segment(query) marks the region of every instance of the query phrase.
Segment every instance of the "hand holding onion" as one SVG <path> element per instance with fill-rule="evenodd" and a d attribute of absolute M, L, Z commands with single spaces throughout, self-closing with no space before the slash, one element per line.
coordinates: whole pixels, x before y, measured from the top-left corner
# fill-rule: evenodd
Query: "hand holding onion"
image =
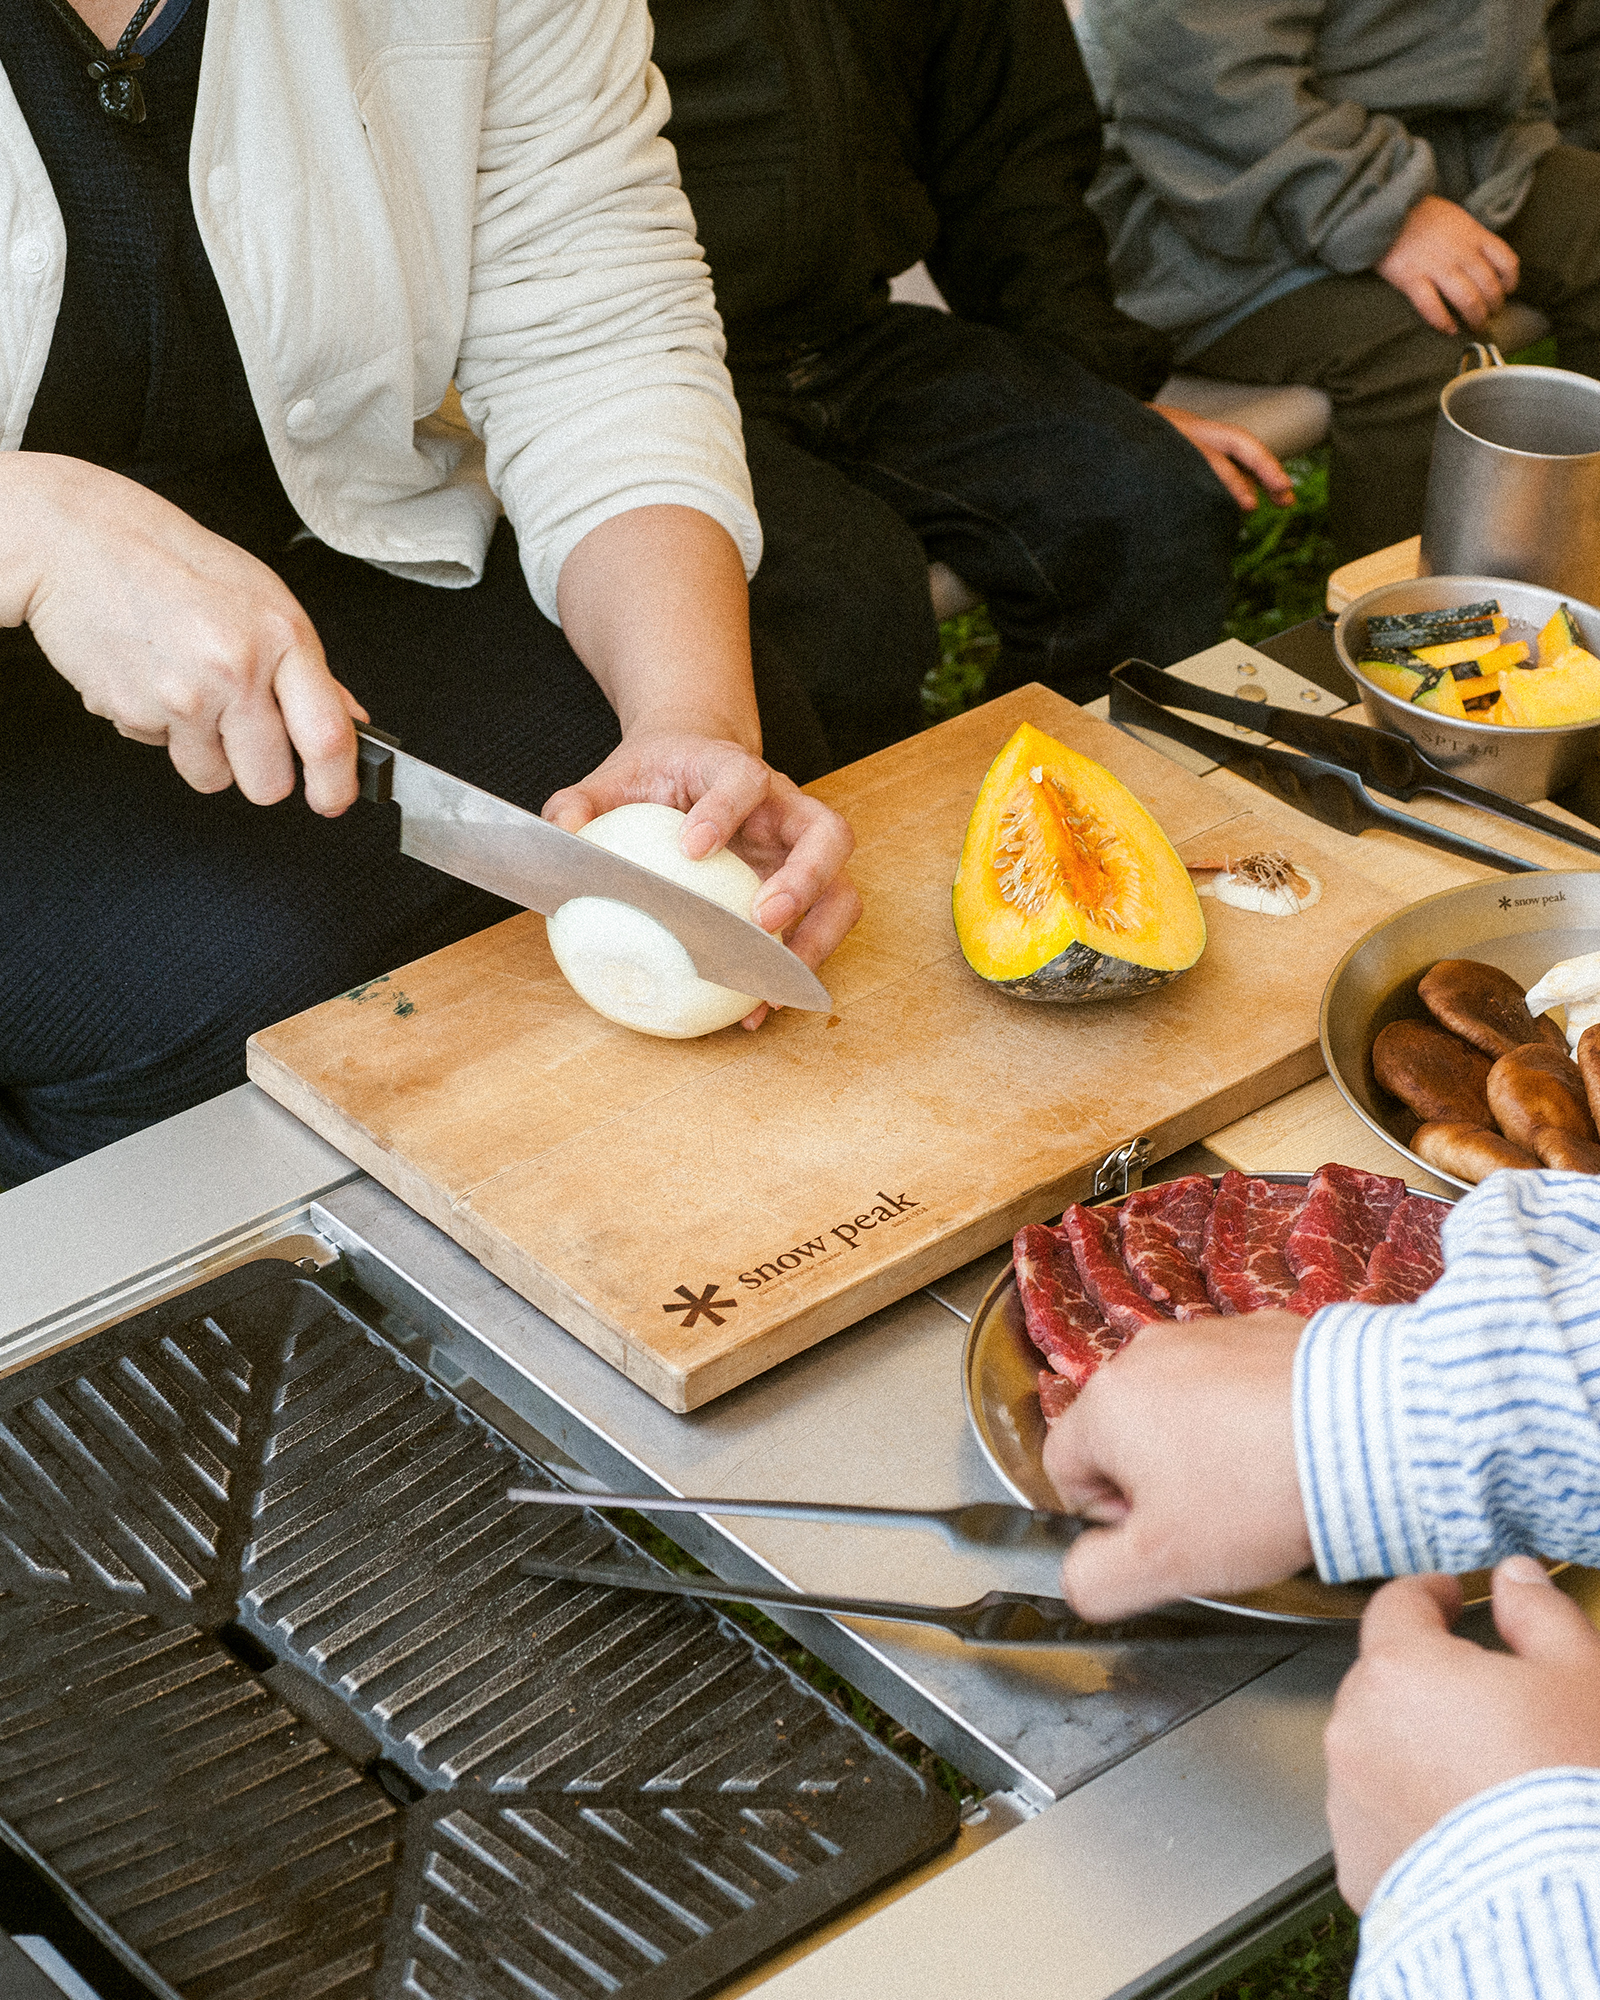
<path fill-rule="evenodd" d="M 677 853 L 692 863 L 734 856 L 760 878 L 747 911 L 764 930 L 781 935 L 808 966 L 819 967 L 861 916 L 861 901 L 844 871 L 855 841 L 845 820 L 736 743 L 688 733 L 633 732 L 591 777 L 550 797 L 542 816 L 567 831 L 578 832 L 619 807 L 641 803 L 672 807 L 686 816 L 677 830 Z M 728 881 L 727 892 L 672 868 L 675 878 L 735 907 L 732 872 L 720 866 L 715 873 Z M 757 1028 L 770 1010 L 761 1002 L 744 1016 L 745 1027 Z M 644 852 L 631 845 L 617 849 L 656 867 Z M 699 1034 L 725 1022 L 707 1022 L 686 1031 Z"/>

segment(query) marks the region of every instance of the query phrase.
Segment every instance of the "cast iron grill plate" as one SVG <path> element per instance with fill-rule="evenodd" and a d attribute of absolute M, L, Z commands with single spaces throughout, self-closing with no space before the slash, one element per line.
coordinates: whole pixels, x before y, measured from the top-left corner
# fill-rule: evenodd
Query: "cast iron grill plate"
<path fill-rule="evenodd" d="M 550 1477 L 315 1283 L 276 1261 L 261 1261 L 139 1315 L 0 1381 L 0 1836 L 46 1874 L 153 1993 L 189 2000 L 678 2000 L 699 1994 L 949 1841 L 954 1806 L 732 1624 L 701 1605 L 522 1576 L 519 1559 L 536 1548 L 567 1562 L 650 1560 L 591 1513 L 550 1521 L 503 1498 L 509 1487 Z"/>

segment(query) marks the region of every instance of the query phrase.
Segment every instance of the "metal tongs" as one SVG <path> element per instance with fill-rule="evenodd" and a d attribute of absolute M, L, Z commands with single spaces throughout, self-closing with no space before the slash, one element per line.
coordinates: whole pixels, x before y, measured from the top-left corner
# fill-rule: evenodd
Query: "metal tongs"
<path fill-rule="evenodd" d="M 587 1585 L 703 1600 L 937 1626 L 967 1642 L 991 1646 L 1101 1646 L 1142 1640 L 1195 1641 L 1217 1637 L 1236 1647 L 1242 1640 L 1237 1621 L 1194 1611 L 1156 1612 L 1110 1626 L 1094 1626 L 1079 1618 L 1062 1599 L 996 1590 L 966 1605 L 944 1606 L 810 1594 L 779 1588 L 725 1583 L 713 1577 L 686 1579 L 660 1572 L 589 1564 L 571 1565 L 529 1555 L 518 1564 L 524 1574 Z M 962 1549 L 1061 1550 L 1087 1525 L 1080 1517 L 999 1503 L 979 1503 L 938 1511 L 808 1503 L 583 1493 L 518 1487 L 506 1493 L 509 1501 L 563 1509 L 627 1508 L 644 1513 L 683 1513 L 800 1520 L 858 1526 L 933 1528 L 953 1546 Z"/>
<path fill-rule="evenodd" d="M 1111 671 L 1110 720 L 1149 730 L 1186 745 L 1325 824 L 1352 835 L 1378 826 L 1506 872 L 1543 872 L 1541 866 L 1376 803 L 1366 785 L 1404 801 L 1426 792 L 1471 805 L 1599 854 L 1600 838 L 1453 776 L 1428 760 L 1410 739 L 1388 731 L 1240 699 L 1183 681 L 1146 662 L 1130 659 Z M 1192 722 L 1174 709 L 1208 714 L 1298 747 L 1304 755 L 1226 737 Z"/>

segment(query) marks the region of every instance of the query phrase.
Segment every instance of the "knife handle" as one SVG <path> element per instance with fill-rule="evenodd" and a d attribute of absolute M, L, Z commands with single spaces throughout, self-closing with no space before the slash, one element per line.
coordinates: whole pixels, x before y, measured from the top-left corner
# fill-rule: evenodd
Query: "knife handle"
<path fill-rule="evenodd" d="M 392 796 L 393 750 L 400 748 L 400 738 L 369 724 L 357 725 L 359 796 L 363 799 L 380 803 L 389 802 Z"/>

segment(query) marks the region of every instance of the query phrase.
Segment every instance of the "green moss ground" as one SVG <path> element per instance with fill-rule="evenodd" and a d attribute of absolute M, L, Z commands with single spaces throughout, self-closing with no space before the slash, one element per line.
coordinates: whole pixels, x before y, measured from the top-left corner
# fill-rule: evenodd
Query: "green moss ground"
<path fill-rule="evenodd" d="M 1217 1990 L 1211 2000 L 1346 2000 L 1359 1942 L 1356 1917 L 1342 1908 Z"/>

